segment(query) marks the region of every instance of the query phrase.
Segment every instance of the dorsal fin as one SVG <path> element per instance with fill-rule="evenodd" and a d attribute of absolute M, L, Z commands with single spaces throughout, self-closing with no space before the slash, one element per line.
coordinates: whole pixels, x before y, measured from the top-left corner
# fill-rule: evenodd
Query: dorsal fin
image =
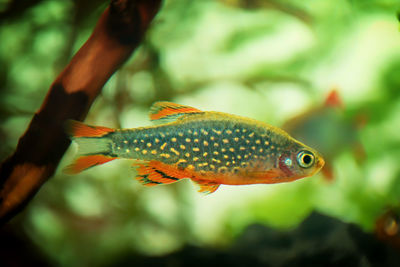
<path fill-rule="evenodd" d="M 150 109 L 150 120 L 154 120 L 173 121 L 186 114 L 201 113 L 202 111 L 192 107 L 178 104 L 170 102 L 160 101 L 162 102 L 155 102 Z"/>
<path fill-rule="evenodd" d="M 328 95 L 325 101 L 325 106 L 330 107 L 334 107 L 343 108 L 343 102 L 337 90 L 338 89 L 332 89 Z"/>

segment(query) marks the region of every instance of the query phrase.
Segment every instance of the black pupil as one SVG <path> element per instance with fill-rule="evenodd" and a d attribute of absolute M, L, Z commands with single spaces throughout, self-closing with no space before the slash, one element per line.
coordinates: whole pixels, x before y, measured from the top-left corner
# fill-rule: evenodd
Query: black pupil
<path fill-rule="evenodd" d="M 312 157 L 309 155 L 304 155 L 303 160 L 303 162 L 307 165 L 311 163 L 312 161 Z"/>

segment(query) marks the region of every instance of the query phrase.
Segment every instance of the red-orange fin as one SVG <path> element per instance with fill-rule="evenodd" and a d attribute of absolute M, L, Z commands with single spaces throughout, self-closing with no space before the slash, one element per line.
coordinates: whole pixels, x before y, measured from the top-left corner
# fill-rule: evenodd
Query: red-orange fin
<path fill-rule="evenodd" d="M 99 126 L 91 126 L 78 121 L 72 120 L 68 120 L 66 123 L 66 130 L 69 135 L 76 138 L 79 137 L 100 137 L 105 135 L 108 133 L 113 132 L 116 130 L 110 128 Z"/>
<path fill-rule="evenodd" d="M 155 102 L 150 109 L 150 119 L 153 120 L 158 120 L 162 119 L 175 120 L 181 116 L 186 114 L 201 113 L 202 111 L 192 107 L 178 104 L 170 102 L 160 101 L 162 102 Z"/>
<path fill-rule="evenodd" d="M 82 156 L 77 158 L 74 163 L 68 166 L 63 171 L 67 174 L 76 174 L 91 167 L 97 166 L 113 160 L 117 158 L 115 157 L 111 157 L 103 155 L 85 155 L 87 156 Z"/>
<path fill-rule="evenodd" d="M 156 161 L 146 162 L 136 163 L 138 175 L 137 175 L 136 179 L 144 185 L 147 186 L 153 186 L 161 184 L 167 184 L 174 183 L 185 177 L 179 177 L 178 171 L 173 171 L 171 167 L 167 167 L 166 165 Z"/>
<path fill-rule="evenodd" d="M 200 181 L 194 180 L 194 182 L 200 186 L 200 190 L 199 188 L 198 192 L 206 194 L 210 194 L 214 192 L 219 188 L 220 184 L 216 183 L 209 182 L 205 181 Z"/>
<path fill-rule="evenodd" d="M 334 179 L 334 175 L 332 166 L 327 162 L 325 162 L 325 164 L 321 171 L 324 177 L 324 180 L 328 182 L 332 182 Z"/>
<path fill-rule="evenodd" d="M 330 107 L 334 107 L 343 108 L 344 106 L 343 102 L 337 90 L 338 89 L 332 89 L 328 95 L 325 101 L 325 106 Z"/>

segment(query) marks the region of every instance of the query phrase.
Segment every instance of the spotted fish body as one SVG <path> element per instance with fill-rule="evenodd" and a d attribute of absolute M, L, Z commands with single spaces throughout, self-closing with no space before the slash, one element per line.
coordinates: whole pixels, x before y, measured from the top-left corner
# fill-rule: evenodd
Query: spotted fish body
<path fill-rule="evenodd" d="M 183 178 L 190 178 L 201 186 L 200 192 L 213 192 L 222 184 L 235 185 L 286 182 L 313 175 L 323 166 L 324 162 L 321 156 L 314 150 L 295 140 L 282 130 L 264 123 L 246 118 L 218 112 L 205 112 L 189 107 L 167 102 L 158 102 L 153 105 L 150 115 L 151 119 L 166 123 L 157 126 L 129 129 L 114 130 L 109 128 L 88 126 L 77 122 L 70 123 L 69 131 L 83 148 L 80 158 L 72 165 L 68 169 L 70 173 L 76 173 L 89 167 L 107 162 L 116 158 L 126 158 L 140 160 L 137 164 L 138 180 L 148 186 L 175 182 Z M 299 165 L 299 153 L 303 153 L 303 159 L 307 161 L 306 167 Z"/>

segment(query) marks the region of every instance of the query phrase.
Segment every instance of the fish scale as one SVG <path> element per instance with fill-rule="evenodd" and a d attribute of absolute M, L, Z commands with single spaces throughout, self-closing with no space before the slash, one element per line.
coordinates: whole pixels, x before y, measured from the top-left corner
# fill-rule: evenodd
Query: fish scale
<path fill-rule="evenodd" d="M 152 129 L 124 130 L 113 133 L 111 137 L 113 141 L 113 153 L 122 158 L 130 158 L 135 159 L 140 158 L 144 160 L 157 160 L 167 164 L 179 163 L 180 168 L 185 169 L 188 165 L 192 165 L 196 171 L 211 171 L 215 173 L 219 171 L 236 172 L 236 168 L 251 166 L 254 159 L 267 160 L 268 156 L 273 155 L 277 152 L 277 146 L 271 143 L 268 131 L 259 128 L 255 128 L 243 123 L 231 123 L 223 121 L 210 121 L 201 124 L 197 123 L 187 123 L 187 125 L 181 125 L 165 126 L 155 131 Z"/>
<path fill-rule="evenodd" d="M 314 174 L 323 166 L 323 158 L 314 150 L 294 139 L 282 130 L 265 123 L 242 117 L 218 112 L 204 112 L 197 109 L 168 102 L 157 102 L 152 106 L 150 118 L 164 123 L 156 126 L 116 130 L 104 127 L 89 126 L 75 121 L 70 124 L 70 133 L 82 148 L 80 156 L 68 169 L 70 173 L 77 173 L 87 168 L 107 162 L 116 158 L 125 158 L 137 160 L 138 180 L 148 186 L 175 182 L 183 178 L 190 178 L 201 186 L 200 191 L 210 193 L 215 191 L 220 184 L 238 185 L 243 184 L 270 183 L 286 182 L 291 181 Z"/>

